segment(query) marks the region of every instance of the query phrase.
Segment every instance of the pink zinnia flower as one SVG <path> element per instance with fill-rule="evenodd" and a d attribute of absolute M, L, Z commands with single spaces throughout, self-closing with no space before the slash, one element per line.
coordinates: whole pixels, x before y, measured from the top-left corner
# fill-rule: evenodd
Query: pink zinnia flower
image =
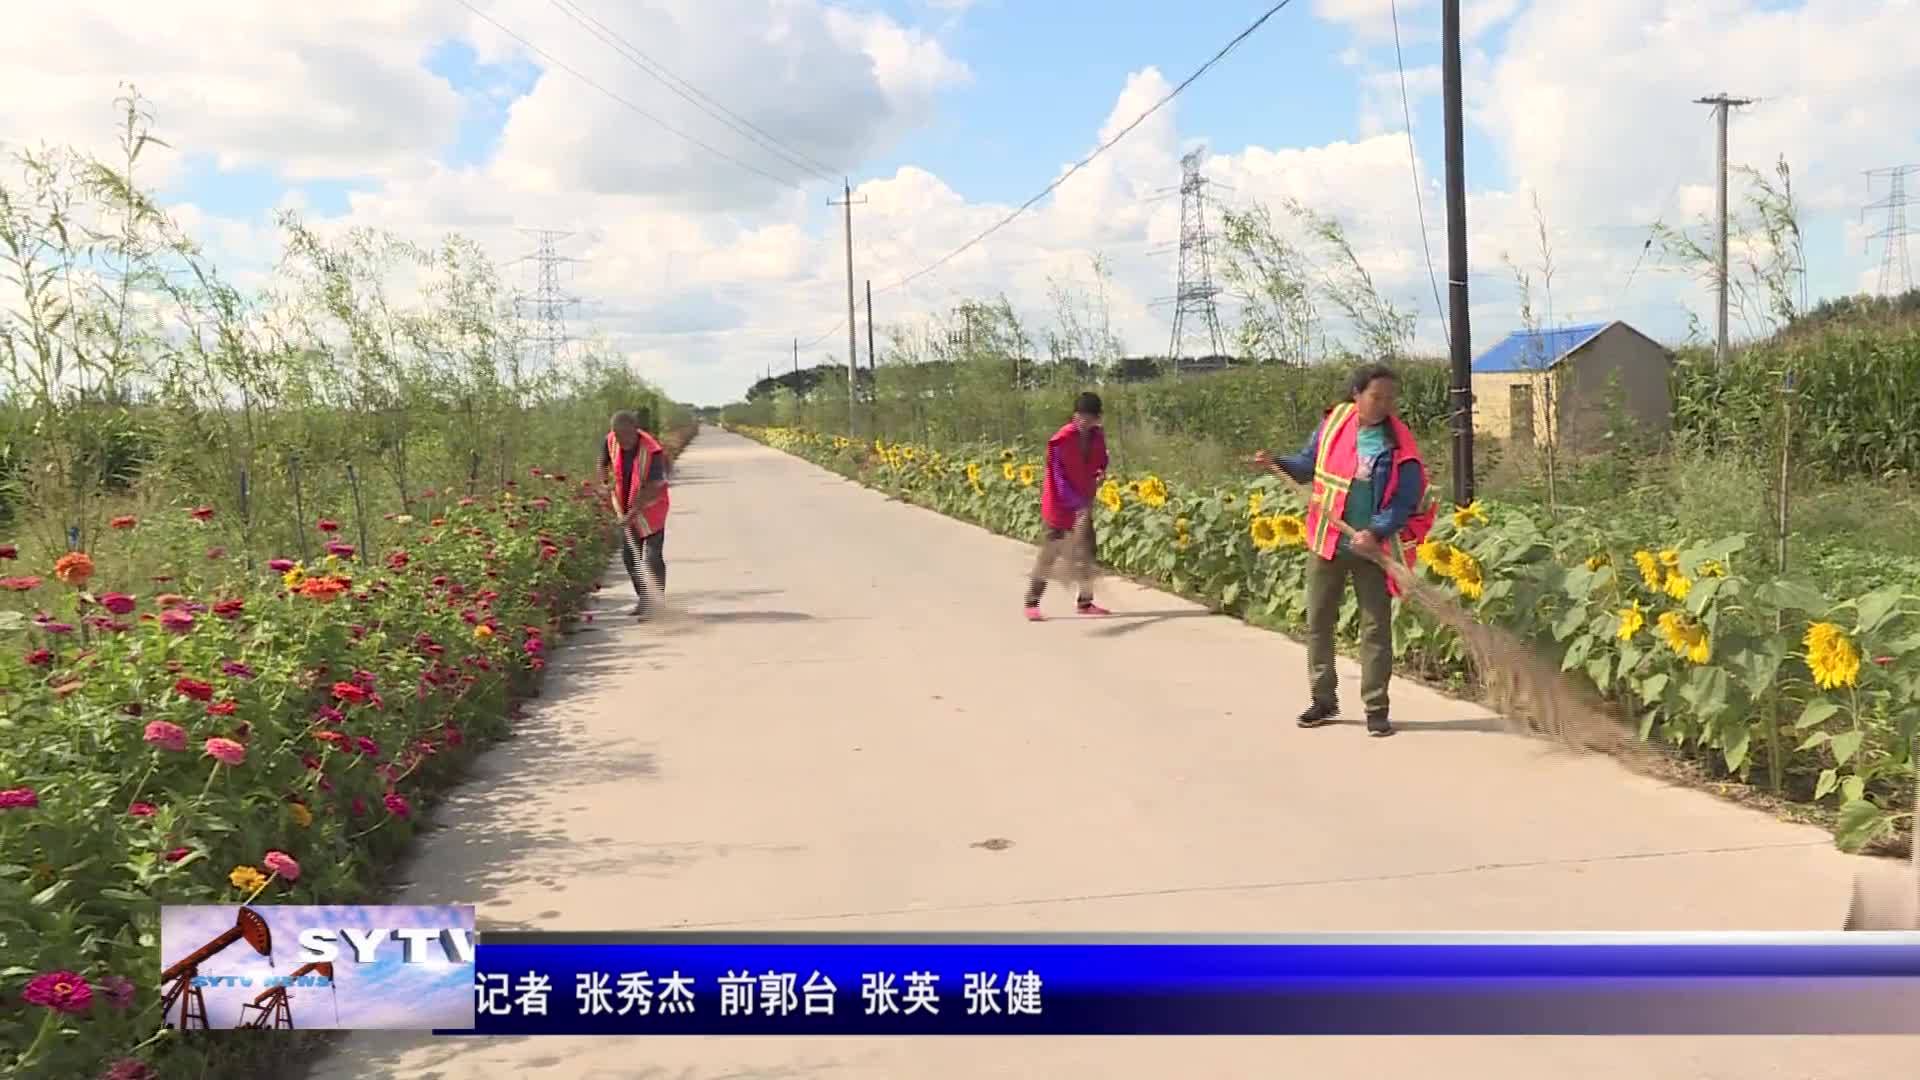
<path fill-rule="evenodd" d="M 330 534 L 338 531 L 340 527 L 338 523 L 331 519 L 322 518 L 315 524 L 319 531 Z"/>
<path fill-rule="evenodd" d="M 148 723 L 145 728 L 144 739 L 147 743 L 160 749 L 172 751 L 185 751 L 187 747 L 187 734 L 184 728 L 174 723 L 163 720 L 156 720 Z"/>
<path fill-rule="evenodd" d="M 329 542 L 325 547 L 326 553 L 344 559 L 353 557 L 357 549 L 353 545 L 340 542 Z"/>
<path fill-rule="evenodd" d="M 269 850 L 263 855 L 262 864 L 270 871 L 286 881 L 295 881 L 300 877 L 301 869 L 297 861 L 288 854 L 275 850 Z"/>
<path fill-rule="evenodd" d="M 99 603 L 111 613 L 117 615 L 129 614 L 135 609 L 137 602 L 135 597 L 121 593 L 106 593 L 98 597 Z"/>
<path fill-rule="evenodd" d="M 409 817 L 411 813 L 411 808 L 407 799 L 400 794 L 389 792 L 382 798 L 386 809 L 395 816 L 403 818 Z"/>
<path fill-rule="evenodd" d="M 130 804 L 128 811 L 128 815 L 139 818 L 152 817 L 158 810 L 153 804 L 141 801 L 137 801 Z"/>
<path fill-rule="evenodd" d="M 368 736 L 356 736 L 354 740 L 354 748 L 362 756 L 377 757 L 381 751 L 377 742 Z"/>
<path fill-rule="evenodd" d="M 0 809 L 31 808 L 38 806 L 38 799 L 36 791 L 31 788 L 22 787 L 13 789 L 0 790 Z"/>
<path fill-rule="evenodd" d="M 230 620 L 240 617 L 244 607 L 244 600 L 239 598 L 233 598 L 216 602 L 211 609 L 212 613 L 221 618 Z"/>
<path fill-rule="evenodd" d="M 226 661 L 222 667 L 223 673 L 233 677 L 244 679 L 253 679 L 257 673 L 243 662 L 233 661 Z"/>
<path fill-rule="evenodd" d="M 246 749 L 242 744 L 230 739 L 216 736 L 206 740 L 204 746 L 206 754 L 216 759 L 220 763 L 233 768 L 245 763 Z"/>
<path fill-rule="evenodd" d="M 267 565 L 268 569 L 276 573 L 284 573 L 292 569 L 296 565 L 293 560 L 282 558 L 276 558 L 268 561 Z"/>
<path fill-rule="evenodd" d="M 192 849 L 187 847 L 177 847 L 166 852 L 163 857 L 170 862 L 178 862 L 186 858 L 192 853 Z"/>
<path fill-rule="evenodd" d="M 77 1014 L 86 1012 L 92 1006 L 92 989 L 85 979 L 77 973 L 62 970 L 44 973 L 35 977 L 27 983 L 21 995 L 27 1003 L 42 1006 L 62 1013 Z"/>
<path fill-rule="evenodd" d="M 100 1080 L 158 1080 L 158 1074 L 152 1067 L 137 1059 L 131 1058 L 123 1058 L 116 1061 L 101 1075 Z"/>
<path fill-rule="evenodd" d="M 112 1006 L 119 1009 L 129 1008 L 133 1003 L 136 993 L 136 987 L 132 981 L 120 975 L 108 975 L 102 979 L 100 989 Z"/>
<path fill-rule="evenodd" d="M 163 628 L 170 632 L 181 634 L 188 632 L 194 627 L 195 620 L 192 614 L 185 610 L 178 608 L 171 608 L 163 613 L 160 620 Z"/>

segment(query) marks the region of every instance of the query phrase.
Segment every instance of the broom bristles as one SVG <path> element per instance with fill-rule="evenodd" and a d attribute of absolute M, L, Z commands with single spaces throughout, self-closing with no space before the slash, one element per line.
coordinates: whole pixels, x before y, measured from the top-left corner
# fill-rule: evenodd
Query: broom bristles
<path fill-rule="evenodd" d="M 1091 510 L 1079 514 L 1072 531 L 1058 540 L 1047 538 L 1041 542 L 1030 578 L 1068 586 L 1077 585 L 1090 591 L 1101 575 L 1091 540 Z"/>

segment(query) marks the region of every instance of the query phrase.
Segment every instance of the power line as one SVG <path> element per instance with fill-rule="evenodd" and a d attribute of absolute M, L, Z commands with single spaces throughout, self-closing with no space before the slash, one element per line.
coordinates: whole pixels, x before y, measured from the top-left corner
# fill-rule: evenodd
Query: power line
<path fill-rule="evenodd" d="M 1039 192 L 1004 217 L 951 252 L 925 267 L 877 291 L 886 292 L 900 288 L 944 265 L 1010 223 L 1060 187 L 1066 181 L 1119 142 L 1181 93 L 1258 30 L 1276 14 L 1290 4 L 1293 0 L 1280 0 L 1232 39 L 1215 54 L 1167 94 Z"/>
<path fill-rule="evenodd" d="M 797 186 L 791 178 L 780 177 L 716 148 L 692 135 L 681 130 L 624 97 L 620 96 L 507 27 L 467 0 L 455 0 L 463 7 L 550 64 L 563 70 L 604 95 L 667 131 L 696 146 L 743 169 L 770 180 L 783 187 Z"/>
<path fill-rule="evenodd" d="M 656 79 L 681 98 L 800 170 L 830 181 L 834 176 L 829 167 L 784 142 L 712 98 L 670 71 L 636 46 L 632 42 L 568 0 L 551 0 L 554 7 L 622 55 L 641 70 Z"/>
<path fill-rule="evenodd" d="M 1431 288 L 1443 330 L 1443 335 L 1451 347 L 1451 327 L 1448 321 L 1445 306 L 1441 299 L 1424 214 L 1424 200 L 1421 188 L 1418 161 L 1413 134 L 1408 89 L 1397 16 L 1397 0 L 1390 0 L 1390 13 L 1392 22 L 1397 69 L 1399 74 L 1399 86 L 1410 166 L 1410 176 L 1414 192 L 1424 256 Z"/>

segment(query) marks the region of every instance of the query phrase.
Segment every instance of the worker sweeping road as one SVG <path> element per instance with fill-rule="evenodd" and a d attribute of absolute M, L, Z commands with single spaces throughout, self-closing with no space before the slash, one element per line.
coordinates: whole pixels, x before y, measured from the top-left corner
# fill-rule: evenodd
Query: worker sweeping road
<path fill-rule="evenodd" d="M 1110 614 L 1095 603 L 1090 579 L 1097 545 L 1091 519 L 1093 502 L 1109 463 L 1101 421 L 1103 404 L 1097 394 L 1083 391 L 1076 401 L 1073 416 L 1048 442 L 1041 498 L 1041 515 L 1047 532 L 1023 602 L 1026 619 L 1037 622 L 1045 619 L 1039 605 L 1056 562 L 1064 556 L 1087 570 L 1078 584 L 1077 611 L 1086 617 Z"/>
<path fill-rule="evenodd" d="M 1298 455 L 1276 457 L 1265 449 L 1253 455 L 1255 465 L 1282 472 L 1300 484 L 1311 484 L 1305 527 L 1309 558 L 1305 578 L 1311 701 L 1297 719 L 1301 727 L 1320 727 L 1339 716 L 1334 639 L 1347 582 L 1351 581 L 1360 609 L 1362 696 L 1368 733 L 1374 736 L 1392 735 L 1388 690 L 1393 661 L 1391 598 L 1399 591 L 1381 560 L 1392 557 L 1411 564 L 1415 549 L 1431 529 L 1436 511 L 1427 502 L 1428 475 L 1411 430 L 1395 415 L 1398 381 L 1391 367 L 1369 363 L 1356 371 L 1349 383 L 1350 400 L 1332 407 Z M 1352 530 L 1352 540 L 1334 523 L 1343 520 Z"/>
<path fill-rule="evenodd" d="M 631 613 L 637 618 L 646 616 L 656 595 L 665 589 L 664 533 L 670 504 L 666 454 L 653 435 L 641 428 L 634 413 L 622 411 L 612 417 L 597 471 L 598 482 L 605 487 L 612 481 L 608 499 L 615 514 L 619 516 L 623 537 L 622 558 L 637 598 Z"/>

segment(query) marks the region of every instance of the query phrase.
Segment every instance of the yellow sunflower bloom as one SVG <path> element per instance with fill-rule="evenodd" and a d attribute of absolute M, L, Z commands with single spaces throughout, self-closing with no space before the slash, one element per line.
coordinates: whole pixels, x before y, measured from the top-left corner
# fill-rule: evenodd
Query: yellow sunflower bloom
<path fill-rule="evenodd" d="M 1141 502 L 1151 508 L 1159 508 L 1165 505 L 1168 500 L 1168 489 L 1164 482 L 1156 476 L 1150 474 L 1135 485 L 1136 492 Z"/>
<path fill-rule="evenodd" d="M 1453 553 L 1450 565 L 1450 576 L 1461 595 L 1471 600 L 1477 600 L 1483 595 L 1485 582 L 1483 568 L 1471 554 L 1456 548 Z"/>
<path fill-rule="evenodd" d="M 1676 549 L 1665 549 L 1659 553 L 1658 560 L 1660 565 L 1670 570 L 1677 570 L 1679 566 L 1679 555 Z"/>
<path fill-rule="evenodd" d="M 1428 540 L 1420 543 L 1416 550 L 1417 561 L 1443 577 L 1450 576 L 1454 551 L 1450 544 L 1440 541 Z"/>
<path fill-rule="evenodd" d="M 1596 572 L 1611 565 L 1611 559 L 1609 554 L 1603 552 L 1591 556 L 1585 561 L 1587 570 Z"/>
<path fill-rule="evenodd" d="M 1857 686 L 1861 663 L 1860 653 L 1846 632 L 1839 626 L 1830 622 L 1819 622 L 1809 627 L 1804 638 L 1807 662 L 1817 684 L 1824 689 Z"/>
<path fill-rule="evenodd" d="M 1616 614 L 1617 620 L 1616 636 L 1621 642 L 1631 640 L 1645 625 L 1644 613 L 1639 602 L 1635 601 L 1630 607 L 1620 609 Z"/>
<path fill-rule="evenodd" d="M 1452 512 L 1451 518 L 1455 528 L 1463 530 L 1473 524 L 1486 524 L 1488 519 L 1479 501 L 1475 499 L 1466 506 L 1458 508 Z"/>
<path fill-rule="evenodd" d="M 1192 539 L 1190 532 L 1190 520 L 1184 517 L 1175 519 L 1174 527 L 1175 531 L 1174 541 L 1176 550 L 1185 550 L 1190 547 Z"/>
<path fill-rule="evenodd" d="M 1018 482 L 1024 487 L 1031 487 L 1035 484 L 1037 476 L 1037 467 L 1032 464 L 1023 464 L 1018 471 Z"/>
<path fill-rule="evenodd" d="M 1284 544 L 1298 546 L 1304 545 L 1306 541 L 1306 532 L 1304 522 L 1299 517 L 1289 514 L 1271 515 L 1274 527 Z"/>
<path fill-rule="evenodd" d="M 1643 550 L 1635 552 L 1632 557 L 1639 571 L 1644 584 L 1648 589 L 1659 591 L 1662 587 L 1662 574 L 1660 564 L 1650 552 Z"/>
<path fill-rule="evenodd" d="M 1251 539 L 1256 549 L 1265 552 L 1278 548 L 1283 543 L 1275 517 L 1254 517 L 1249 526 Z"/>
<path fill-rule="evenodd" d="M 302 565 L 296 564 L 282 575 L 283 584 L 288 588 L 298 588 L 306 580 L 306 571 Z"/>
<path fill-rule="evenodd" d="M 1678 612 L 1670 611 L 1661 614 L 1657 621 L 1659 632 L 1672 652 L 1698 666 L 1707 663 L 1711 655 L 1711 639 L 1705 628 Z"/>
<path fill-rule="evenodd" d="M 1259 515 L 1264 504 L 1264 493 L 1256 490 L 1248 493 L 1247 498 L 1248 513 L 1251 517 Z"/>
<path fill-rule="evenodd" d="M 1727 569 L 1724 564 L 1717 560 L 1708 559 L 1702 562 L 1698 569 L 1700 577 L 1710 577 L 1715 578 L 1727 576 Z"/>
<path fill-rule="evenodd" d="M 1108 480 L 1102 484 L 1097 495 L 1098 501 L 1111 512 L 1118 512 L 1122 507 L 1121 487 L 1114 480 Z"/>
<path fill-rule="evenodd" d="M 1675 570 L 1668 573 L 1663 586 L 1664 591 L 1668 596 L 1677 601 L 1685 601 L 1691 590 L 1693 582 L 1683 574 Z"/>
<path fill-rule="evenodd" d="M 1001 472 L 1005 480 L 1009 482 L 1013 482 L 1017 479 L 1018 471 L 1015 465 L 1012 461 L 1004 461 L 1001 466 Z"/>

